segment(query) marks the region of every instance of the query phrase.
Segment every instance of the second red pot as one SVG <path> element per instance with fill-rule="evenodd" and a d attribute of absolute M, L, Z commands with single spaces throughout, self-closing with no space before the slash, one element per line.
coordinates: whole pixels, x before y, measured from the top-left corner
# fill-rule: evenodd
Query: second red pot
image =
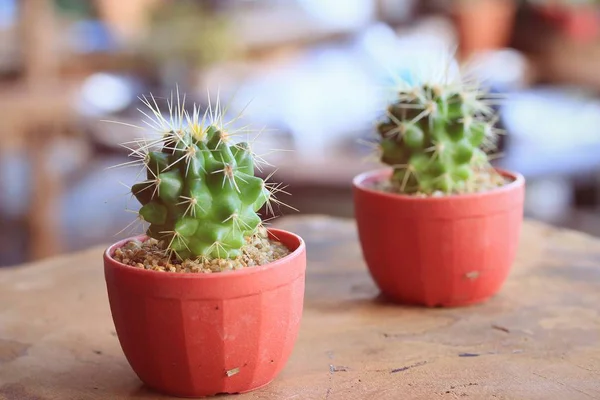
<path fill-rule="evenodd" d="M 484 301 L 498 292 L 509 274 L 517 249 L 523 217 L 524 191 L 524 179 L 521 175 L 500 171 L 513 182 L 497 189 L 477 194 L 422 198 L 382 192 L 373 188 L 371 183 L 389 178 L 391 170 L 385 169 L 365 173 L 356 177 L 353 183 L 356 221 L 364 257 L 371 274 L 384 296 L 396 302 L 429 306 L 460 306 Z"/>

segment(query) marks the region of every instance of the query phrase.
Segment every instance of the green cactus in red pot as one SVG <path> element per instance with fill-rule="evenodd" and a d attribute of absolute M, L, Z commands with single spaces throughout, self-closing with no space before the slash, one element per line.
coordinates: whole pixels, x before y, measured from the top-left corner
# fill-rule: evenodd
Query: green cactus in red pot
<path fill-rule="evenodd" d="M 141 204 L 138 214 L 140 219 L 149 224 L 145 234 L 165 245 L 170 254 L 180 262 L 189 259 L 203 260 L 239 258 L 249 239 L 257 235 L 264 224 L 258 212 L 264 207 L 273 212 L 273 204 L 284 204 L 276 198 L 275 194 L 283 191 L 281 186 L 265 182 L 270 178 L 264 178 L 255 175 L 257 164 L 265 161 L 253 152 L 249 142 L 235 141 L 238 135 L 233 131 L 230 122 L 224 123 L 223 111 L 218 104 L 213 110 L 210 106 L 202 115 L 198 106 L 194 105 L 191 114 L 186 111 L 178 96 L 178 105 L 172 98 L 168 105 L 170 115 L 166 117 L 162 115 L 154 97 L 142 99 L 152 113 L 142 112 L 151 119 L 146 122 L 161 134 L 159 138 L 134 142 L 136 147 L 127 146 L 139 160 L 132 163 L 143 165 L 145 179 L 131 186 L 131 192 Z"/>
<path fill-rule="evenodd" d="M 247 126 L 237 129 L 232 125 L 241 115 L 224 123 L 225 113 L 218 103 L 202 113 L 195 104 L 189 113 L 177 94 L 177 100 L 168 100 L 168 115 L 163 115 L 153 97 L 142 99 L 150 111 L 142 111 L 148 118 L 145 122 L 153 136 L 124 143 L 134 160 L 123 164 L 127 166 L 141 166 L 144 175 L 129 189 L 141 205 L 136 213 L 148 226 L 146 233 L 124 239 L 110 245 L 103 254 L 104 274 L 111 313 L 118 339 L 126 359 L 141 381 L 154 390 L 170 396 L 196 398 L 226 393 L 245 393 L 267 385 L 279 375 L 292 352 L 299 331 L 304 301 L 306 261 L 306 245 L 299 235 L 273 227 L 266 228 L 260 216 L 263 208 L 273 214 L 273 204 L 283 204 L 274 197 L 285 190 L 278 184 L 267 183 L 272 173 L 261 179 L 261 165 L 267 162 L 251 150 L 252 140 L 240 141 L 240 135 L 253 132 Z"/>
<path fill-rule="evenodd" d="M 442 77 L 394 88 L 393 99 L 386 103 L 385 119 L 376 123 L 378 155 L 385 168 L 367 171 L 355 177 L 353 181 L 354 209 L 363 256 L 370 273 L 384 297 L 395 302 L 433 307 L 453 307 L 483 302 L 499 292 L 508 275 L 516 254 L 523 217 L 525 179 L 521 174 L 492 167 L 491 161 L 496 155 L 499 130 L 495 126 L 498 115 L 492 107 L 499 97 L 461 76 L 449 77 L 447 65 L 436 64 Z"/>

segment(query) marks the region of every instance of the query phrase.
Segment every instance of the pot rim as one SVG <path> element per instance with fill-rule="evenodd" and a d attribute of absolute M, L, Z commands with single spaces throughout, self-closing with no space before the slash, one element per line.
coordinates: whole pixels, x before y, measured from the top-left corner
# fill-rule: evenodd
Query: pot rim
<path fill-rule="evenodd" d="M 225 279 L 235 277 L 255 274 L 269 271 L 285 264 L 294 258 L 298 258 L 305 252 L 306 246 L 304 241 L 301 236 L 292 232 L 281 229 L 271 228 L 267 228 L 267 231 L 275 236 L 278 234 L 283 234 L 288 235 L 297 240 L 299 244 L 297 248 L 289 254 L 284 257 L 270 263 L 258 266 L 236 270 L 231 270 L 213 273 L 197 273 L 191 272 L 169 273 L 138 268 L 124 264 L 114 259 L 112 255 L 117 248 L 124 246 L 127 242 L 135 239 L 143 241 L 148 240 L 150 236 L 143 234 L 129 237 L 118 241 L 107 247 L 103 254 L 105 265 L 110 265 L 114 268 L 121 269 L 126 268 L 128 273 L 143 275 L 152 274 L 157 274 L 167 279 Z"/>
<path fill-rule="evenodd" d="M 381 168 L 367 171 L 357 175 L 353 178 L 352 183 L 354 189 L 367 193 L 371 195 L 396 200 L 415 202 L 440 202 L 456 200 L 479 199 L 483 199 L 496 196 L 503 193 L 512 191 L 524 185 L 526 180 L 523 175 L 517 172 L 496 168 L 494 169 L 505 177 L 512 179 L 512 182 L 494 189 L 476 193 L 458 194 L 454 194 L 449 196 L 433 197 L 419 197 L 403 194 L 385 192 L 368 187 L 365 183 L 368 181 L 379 181 L 383 178 L 389 176 L 393 170 L 392 168 Z"/>

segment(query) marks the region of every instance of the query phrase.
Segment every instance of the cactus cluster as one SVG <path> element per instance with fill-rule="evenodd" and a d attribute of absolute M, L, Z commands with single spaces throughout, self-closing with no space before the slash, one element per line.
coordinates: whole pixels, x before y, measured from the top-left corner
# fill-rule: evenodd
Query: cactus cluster
<path fill-rule="evenodd" d="M 179 104 L 173 114 L 173 98 L 169 104 L 170 117 L 164 118 L 158 109 L 155 98 L 152 103 L 144 97 L 145 104 L 152 109 L 155 118 L 148 124 L 162 133 L 156 140 L 143 141 L 141 145 L 131 149 L 133 155 L 139 157 L 145 171 L 146 179 L 131 186 L 131 192 L 140 203 L 139 217 L 150 225 L 146 232 L 148 236 L 168 243 L 168 250 L 180 260 L 193 259 L 233 259 L 240 255 L 242 247 L 246 244 L 246 238 L 256 234 L 263 223 L 258 213 L 265 204 L 272 211 L 271 201 L 279 202 L 273 195 L 280 188 L 255 175 L 258 160 L 263 161 L 251 151 L 248 142 L 235 142 L 217 107 L 214 113 L 210 106 L 201 118 L 200 108 L 195 105 L 191 116 Z"/>
<path fill-rule="evenodd" d="M 379 143 L 380 161 L 393 168 L 392 185 L 398 191 L 409 194 L 417 193 L 427 195 L 440 192 L 446 194 L 472 192 L 477 190 L 476 185 L 477 175 L 483 170 L 486 174 L 495 173 L 489 165 L 488 154 L 495 146 L 497 131 L 494 127 L 496 117 L 484 98 L 485 94 L 479 87 L 471 88 L 464 84 L 422 84 L 397 91 L 397 97 L 387 105 L 386 118 L 377 125 Z"/>

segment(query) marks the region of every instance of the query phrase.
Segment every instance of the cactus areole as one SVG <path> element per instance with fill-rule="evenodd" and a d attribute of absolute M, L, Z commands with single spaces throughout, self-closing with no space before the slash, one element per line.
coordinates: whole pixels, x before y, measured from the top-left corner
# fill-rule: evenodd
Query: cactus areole
<path fill-rule="evenodd" d="M 492 178 L 497 182 L 502 182 L 500 175 L 495 174 L 488 161 L 488 152 L 494 149 L 498 131 L 493 127 L 495 118 L 484 97 L 485 93 L 478 89 L 470 89 L 467 85 L 445 84 L 434 85 L 424 84 L 397 91 L 397 98 L 388 105 L 385 119 L 377 125 L 379 140 L 380 160 L 395 169 L 391 179 L 392 186 L 398 193 L 431 195 L 435 193 L 452 194 L 469 193 L 481 190 L 476 183 L 480 173 L 492 174 Z"/>

